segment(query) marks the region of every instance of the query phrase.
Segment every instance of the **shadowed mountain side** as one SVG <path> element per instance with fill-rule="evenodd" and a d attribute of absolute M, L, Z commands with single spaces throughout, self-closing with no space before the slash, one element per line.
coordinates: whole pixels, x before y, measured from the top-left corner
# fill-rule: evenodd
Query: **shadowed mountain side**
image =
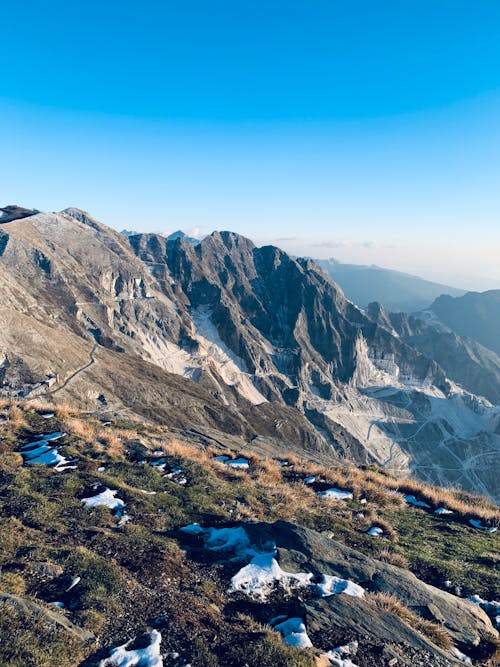
<path fill-rule="evenodd" d="M 500 354 L 500 290 L 491 290 L 484 292 L 469 292 L 463 296 L 458 298 L 447 296 L 441 296 L 430 307 L 431 311 L 446 325 L 460 335 L 469 337 L 492 350 L 497 354 Z"/>
<path fill-rule="evenodd" d="M 438 297 L 443 294 L 455 296 L 460 296 L 464 294 L 464 290 L 426 280 L 422 278 L 408 274 L 375 266 L 367 266 L 341 263 L 333 259 L 316 259 L 315 262 L 336 282 L 340 285 L 347 297 L 359 306 L 365 308 L 371 301 L 377 301 L 381 303 L 389 310 L 395 312 L 412 312 L 426 308 Z"/>

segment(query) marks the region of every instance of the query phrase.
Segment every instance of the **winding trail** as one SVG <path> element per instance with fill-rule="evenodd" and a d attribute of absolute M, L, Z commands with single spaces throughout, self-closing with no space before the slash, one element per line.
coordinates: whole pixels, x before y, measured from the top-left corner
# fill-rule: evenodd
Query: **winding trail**
<path fill-rule="evenodd" d="M 98 343 L 95 343 L 92 348 L 89 354 L 90 360 L 84 365 L 80 367 L 71 373 L 60 386 L 46 392 L 48 394 L 53 395 L 66 387 L 68 383 L 81 373 L 96 363 L 95 353 L 98 347 Z"/>

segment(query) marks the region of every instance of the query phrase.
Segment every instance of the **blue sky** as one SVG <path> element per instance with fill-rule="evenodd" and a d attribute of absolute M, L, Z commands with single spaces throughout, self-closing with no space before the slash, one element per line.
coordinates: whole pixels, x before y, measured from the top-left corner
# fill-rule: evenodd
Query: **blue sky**
<path fill-rule="evenodd" d="M 294 253 L 389 266 L 471 288 L 500 287 L 500 4 L 494 0 L 294 1 L 207 0 L 27 2 L 2 7 L 2 38 L 0 42 L 0 200 L 50 210 L 79 205 L 113 227 L 157 231 L 178 229 L 233 229 L 261 243 L 273 242 Z"/>

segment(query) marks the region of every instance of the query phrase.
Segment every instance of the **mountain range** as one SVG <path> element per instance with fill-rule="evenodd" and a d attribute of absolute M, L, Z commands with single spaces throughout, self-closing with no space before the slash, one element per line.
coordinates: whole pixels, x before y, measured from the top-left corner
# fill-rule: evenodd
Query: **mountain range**
<path fill-rule="evenodd" d="M 389 315 L 380 307 L 361 310 L 345 297 L 340 287 L 311 260 L 295 259 L 274 246 L 256 247 L 250 240 L 231 232 L 215 232 L 194 245 L 182 237 L 169 239 L 153 234 L 122 236 L 78 209 L 67 209 L 59 214 L 38 213 L 0 226 L 1 289 L 0 376 L 4 395 L 33 396 L 47 391 L 54 397 L 70 399 L 89 411 L 99 406 L 165 421 L 182 430 L 194 429 L 220 441 L 241 440 L 260 453 L 296 451 L 322 463 L 341 459 L 380 466 L 432 482 L 455 485 L 499 499 L 500 490 L 494 464 L 499 455 L 498 360 L 494 352 L 453 333 L 454 354 L 450 354 L 450 335 L 417 318 Z"/>
<path fill-rule="evenodd" d="M 500 658 L 498 564 L 500 417 L 500 359 L 483 329 L 495 323 L 497 303 L 491 294 L 441 298 L 415 313 L 393 312 L 377 301 L 359 308 L 314 260 L 291 257 L 274 246 L 257 247 L 251 240 L 230 231 L 214 232 L 197 243 L 183 235 L 119 234 L 76 207 L 55 214 L 5 206 L 0 223 L 0 664 L 10 667 L 453 667 L 465 664 L 494 667 Z M 469 314 L 477 313 L 482 325 L 472 329 Z"/>
<path fill-rule="evenodd" d="M 422 310 L 430 307 L 434 300 L 443 295 L 457 297 L 466 294 L 464 290 L 433 282 L 413 275 L 376 266 L 367 266 L 343 263 L 331 258 L 326 260 L 318 259 L 314 260 L 335 282 L 339 284 L 347 297 L 359 306 L 364 308 L 370 303 L 375 301 L 379 302 L 388 310 L 394 312 L 413 312 Z"/>

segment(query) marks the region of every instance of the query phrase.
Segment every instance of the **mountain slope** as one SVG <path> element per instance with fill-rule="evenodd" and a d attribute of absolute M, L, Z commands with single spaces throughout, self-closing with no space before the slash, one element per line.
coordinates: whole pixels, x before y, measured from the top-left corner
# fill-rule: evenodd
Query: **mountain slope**
<path fill-rule="evenodd" d="M 444 295 L 435 300 L 430 309 L 439 319 L 443 323 L 460 335 L 474 339 L 484 346 L 493 350 L 496 354 L 500 354 L 500 290 L 492 290 L 484 292 L 469 292 L 462 297 L 456 298 Z"/>
<path fill-rule="evenodd" d="M 494 664 L 499 636 L 494 624 L 498 586 L 497 560 L 498 532 L 473 528 L 471 519 L 493 528 L 499 512 L 484 499 L 396 478 L 370 469 L 362 470 L 343 465 L 323 467 L 296 458 L 267 459 L 215 444 L 201 444 L 193 433 L 182 438 L 167 426 L 121 419 L 111 422 L 47 402 L 0 403 L 0 629 L 0 663 L 12 667 L 118 667 L 118 655 L 130 665 L 139 664 L 140 650 L 151 646 L 149 666 L 176 667 L 187 664 L 229 667 L 304 667 L 338 664 L 335 648 L 351 644 L 350 656 L 358 667 L 386 667 L 388 663 L 411 667 L 454 667 L 467 655 L 478 665 Z M 344 490 L 345 500 L 331 500 L 324 492 L 334 485 Z M 435 508 L 448 507 L 450 514 L 436 514 Z M 374 538 L 369 529 L 375 527 L 382 531 Z M 290 625 L 300 632 L 289 636 Z"/>
<path fill-rule="evenodd" d="M 380 302 L 389 310 L 393 312 L 412 312 L 428 308 L 436 298 L 443 294 L 455 296 L 462 296 L 466 291 L 430 281 L 408 274 L 375 266 L 367 266 L 341 263 L 333 259 L 321 260 L 315 258 L 315 261 L 333 280 L 339 284 L 348 298 L 359 306 L 364 308 L 371 302 Z"/>
<path fill-rule="evenodd" d="M 500 405 L 500 358 L 492 351 L 470 338 L 465 338 L 442 326 L 435 319 L 424 317 L 426 313 L 411 315 L 403 313 L 388 313 L 380 304 L 372 303 L 367 307 L 367 312 L 374 320 L 394 329 L 404 341 L 426 356 L 435 360 L 445 372 L 447 377 L 473 393 L 485 397 L 494 405 Z"/>
<path fill-rule="evenodd" d="M 5 300 L 0 313 L 0 372 L 4 395 L 34 395 L 46 392 L 59 400 L 73 400 L 89 411 L 104 406 L 111 412 L 125 412 L 175 424 L 181 430 L 193 429 L 220 442 L 243 443 L 260 453 L 298 452 L 325 463 L 344 458 L 359 463 L 375 462 L 390 469 L 444 484 L 455 483 L 498 499 L 500 491 L 493 464 L 499 452 L 499 410 L 451 385 L 437 362 L 406 343 L 389 321 L 375 321 L 347 300 L 338 286 L 309 260 L 295 260 L 274 247 L 256 248 L 250 240 L 229 232 L 216 232 L 194 246 L 182 239 L 169 240 L 155 234 L 123 237 L 77 209 L 68 209 L 60 214 L 39 214 L 1 226 L 0 285 Z"/>

